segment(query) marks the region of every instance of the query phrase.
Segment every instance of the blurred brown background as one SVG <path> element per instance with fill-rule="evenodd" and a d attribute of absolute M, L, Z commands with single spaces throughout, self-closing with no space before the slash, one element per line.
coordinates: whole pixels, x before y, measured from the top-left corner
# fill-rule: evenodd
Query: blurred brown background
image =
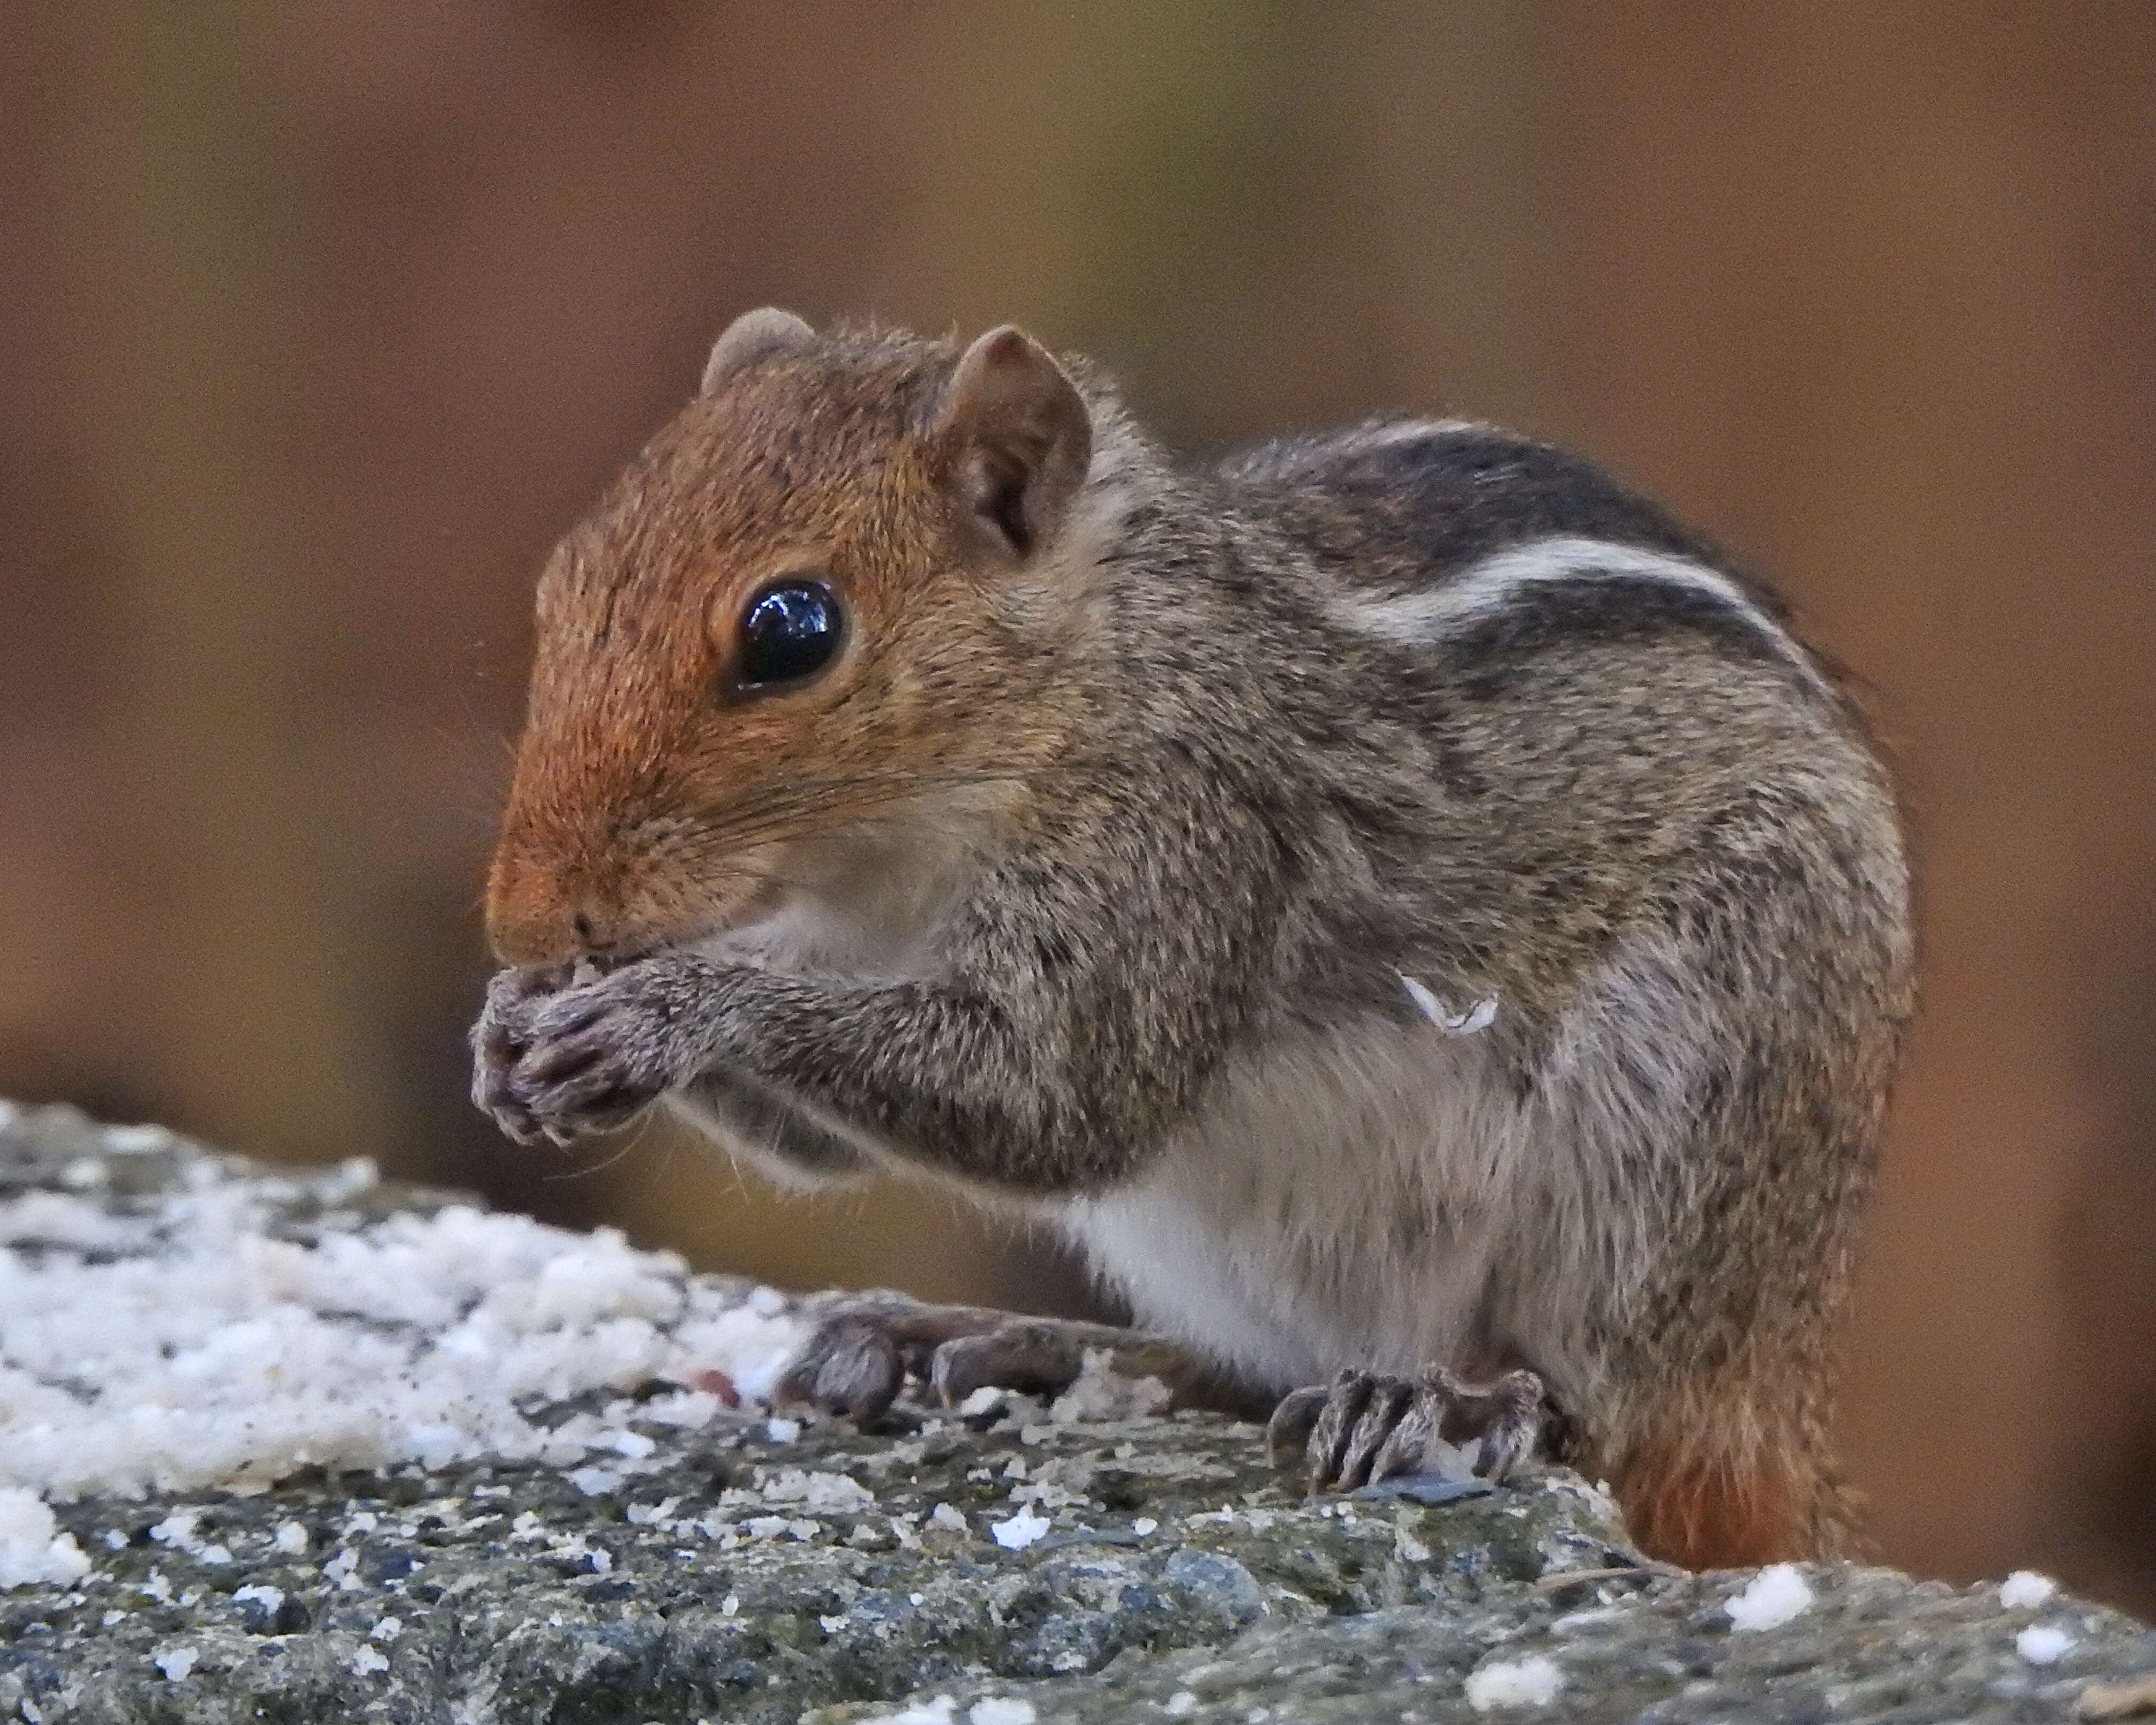
<path fill-rule="evenodd" d="M 1928 1013 L 1905 1074 L 1866 1283 L 1845 1435 L 1892 1560 L 1958 1579 L 2030 1564 L 2156 1610 L 2156 7 L 1464 5 L 720 6 L 653 3 L 85 4 L 10 12 L 0 105 L 0 1093 L 64 1097 L 288 1158 L 352 1154 L 791 1281 L 871 1281 L 1037 1304 L 1074 1296 L 1069 1270 L 912 1190 L 783 1203 L 656 1132 L 570 1164 L 515 1152 L 467 1108 L 461 1036 L 485 975 L 475 910 L 490 818 L 519 712 L 531 582 L 548 545 L 693 385 L 707 341 L 735 311 L 763 302 L 973 331 L 1007 318 L 1108 360 L 1155 423 L 1193 449 L 1396 405 L 1494 417 L 1593 451 L 1779 576 L 1817 634 L 1873 682 L 1903 757 L 1927 868 Z"/>

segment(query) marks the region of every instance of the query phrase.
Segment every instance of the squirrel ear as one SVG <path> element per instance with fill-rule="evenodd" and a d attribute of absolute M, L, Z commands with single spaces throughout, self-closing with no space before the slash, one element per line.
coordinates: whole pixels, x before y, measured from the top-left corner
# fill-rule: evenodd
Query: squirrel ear
<path fill-rule="evenodd" d="M 806 347 L 816 339 L 812 326 L 797 316 L 775 307 L 765 307 L 740 315 L 721 334 L 712 348 L 701 377 L 699 393 L 709 394 L 731 374 L 756 362 Z"/>
<path fill-rule="evenodd" d="M 1090 409 L 1066 373 L 1043 347 L 1015 326 L 1005 326 L 980 336 L 963 355 L 935 411 L 930 435 L 939 446 L 945 474 L 968 512 L 1005 551 L 1024 557 L 1053 539 L 1088 474 L 1093 441 Z"/>

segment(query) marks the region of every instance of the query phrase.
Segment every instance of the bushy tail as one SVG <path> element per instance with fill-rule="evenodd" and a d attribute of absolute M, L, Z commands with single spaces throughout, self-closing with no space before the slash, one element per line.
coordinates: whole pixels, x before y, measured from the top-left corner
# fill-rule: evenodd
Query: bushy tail
<path fill-rule="evenodd" d="M 1827 1451 L 1821 1435 L 1763 1422 L 1744 1409 L 1688 1421 L 1690 1430 L 1635 1440 L 1604 1466 L 1629 1528 L 1645 1553 L 1692 1569 L 1757 1565 L 1779 1561 L 1858 1555 L 1862 1552 L 1861 1502 Z"/>

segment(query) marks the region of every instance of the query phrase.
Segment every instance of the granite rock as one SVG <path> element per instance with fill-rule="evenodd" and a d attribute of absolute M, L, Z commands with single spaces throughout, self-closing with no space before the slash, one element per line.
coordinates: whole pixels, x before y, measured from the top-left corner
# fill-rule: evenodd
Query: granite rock
<path fill-rule="evenodd" d="M 581 1466 L 482 1455 L 358 1470 L 267 1466 L 238 1483 L 41 1496 L 87 1573 L 0 1589 L 0 1717 L 32 1722 L 442 1721 L 905 1721 L 974 1725 L 1164 1718 L 1249 1722 L 1481 1718 L 1876 1720 L 2066 1718 L 2089 1686 L 2156 1672 L 2156 1635 L 2119 1614 L 2059 1594 L 2008 1606 L 1995 1584 L 1959 1590 L 1863 1566 L 1687 1576 L 1640 1559 L 1602 1492 L 1553 1470 L 1480 1495 L 1394 1491 L 1308 1503 L 1269 1466 L 1257 1429 L 1207 1415 L 1072 1420 L 1020 1399 L 966 1419 L 905 1402 L 872 1430 L 777 1419 L 753 1404 L 648 1421 L 676 1384 L 600 1387 L 527 1410 L 536 1425 L 606 1433 L 614 1447 Z M 0 1111 L 0 1232 L 16 1268 L 180 1247 L 169 1225 L 114 1240 L 28 1224 L 55 1194 L 117 1217 L 154 1214 L 162 1195 L 211 1181 L 253 1183 L 270 1232 L 303 1250 L 456 1201 L 346 1169 L 321 1175 L 257 1168 L 153 1132 L 111 1132 L 63 1109 Z M 749 1286 L 659 1265 L 685 1298 L 749 1300 Z M 0 1402 L 0 1486 L 38 1489 L 8 1471 L 8 1434 L 31 1417 Z M 0 1301 L 0 1386 L 25 1384 Z"/>

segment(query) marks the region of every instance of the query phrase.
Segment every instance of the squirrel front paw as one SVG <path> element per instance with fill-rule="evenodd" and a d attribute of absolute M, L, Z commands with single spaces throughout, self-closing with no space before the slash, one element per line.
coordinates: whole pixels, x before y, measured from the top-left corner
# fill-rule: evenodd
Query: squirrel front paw
<path fill-rule="evenodd" d="M 507 1136 L 521 1143 L 535 1143 L 543 1134 L 536 1118 L 521 1104 L 509 1080 L 530 1045 L 531 1021 L 540 1008 L 568 986 L 571 973 L 567 965 L 533 968 L 503 969 L 490 980 L 481 1014 L 470 1034 L 473 1053 L 472 1102 Z"/>
<path fill-rule="evenodd" d="M 672 1031 L 677 1015 L 657 961 L 643 961 L 588 981 L 578 981 L 563 968 L 502 972 L 490 985 L 485 1008 L 474 1031 L 474 1101 L 512 1138 L 526 1144 L 545 1137 L 559 1143 L 623 1125 L 682 1077 Z"/>

